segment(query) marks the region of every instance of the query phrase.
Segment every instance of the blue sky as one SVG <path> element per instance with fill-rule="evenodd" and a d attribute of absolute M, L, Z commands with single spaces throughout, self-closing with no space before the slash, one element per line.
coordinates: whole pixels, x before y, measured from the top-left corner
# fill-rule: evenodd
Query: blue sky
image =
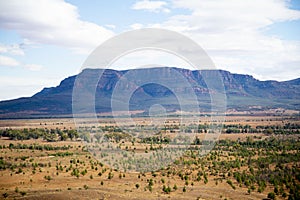
<path fill-rule="evenodd" d="M 52 87 L 58 85 L 61 80 L 79 72 L 82 65 L 89 53 L 104 41 L 122 32 L 140 28 L 153 27 L 173 30 L 185 35 L 196 41 L 208 54 L 212 59 L 217 67 L 231 72 L 249 74 L 261 80 L 288 80 L 300 77 L 300 0 L 294 0 L 251 0 L 247 1 L 233 0 L 159 0 L 155 1 L 143 0 L 121 0 L 103 1 L 93 0 L 89 1 L 75 0 L 43 0 L 39 1 L 29 0 L 20 1 L 16 0 L 0 0 L 0 101 L 25 96 L 30 96 L 39 91 L 44 87 Z M 149 52 L 146 59 L 142 54 L 132 55 L 117 63 L 118 67 L 128 68 L 136 64 L 147 64 L 154 60 L 158 64 L 182 67 L 183 63 L 174 58 L 162 59 L 162 55 Z"/>

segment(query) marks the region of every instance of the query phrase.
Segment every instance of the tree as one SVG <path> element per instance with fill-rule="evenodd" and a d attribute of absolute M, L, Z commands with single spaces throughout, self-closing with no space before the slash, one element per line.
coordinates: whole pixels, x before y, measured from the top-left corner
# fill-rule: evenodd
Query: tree
<path fill-rule="evenodd" d="M 177 185 L 175 183 L 173 189 L 176 190 L 177 190 Z"/>
<path fill-rule="evenodd" d="M 101 138 L 101 134 L 100 133 L 96 133 L 94 136 L 96 139 L 99 144 Z"/>
<path fill-rule="evenodd" d="M 8 193 L 4 193 L 2 194 L 4 198 L 6 198 L 10 195 L 6 194 Z"/>
<path fill-rule="evenodd" d="M 74 139 L 72 138 L 77 138 L 78 136 L 78 134 L 76 130 L 69 130 L 68 133 L 68 137 L 72 140 Z"/>
<path fill-rule="evenodd" d="M 66 141 L 68 137 L 67 134 L 63 133 L 61 133 L 60 138 L 61 141 Z"/>
<path fill-rule="evenodd" d="M 164 192 L 168 194 L 171 192 L 171 188 L 168 186 L 167 188 L 164 184 L 163 186 L 163 190 L 162 188 L 163 192 Z"/>
<path fill-rule="evenodd" d="M 272 192 L 268 193 L 268 196 L 267 197 L 273 200 L 275 199 L 275 194 Z"/>

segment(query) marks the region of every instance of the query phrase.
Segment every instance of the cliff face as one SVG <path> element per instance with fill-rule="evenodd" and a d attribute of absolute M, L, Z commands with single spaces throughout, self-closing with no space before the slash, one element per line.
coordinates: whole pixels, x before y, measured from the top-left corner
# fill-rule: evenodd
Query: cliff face
<path fill-rule="evenodd" d="M 112 70 L 86 69 L 76 76 L 72 76 L 65 79 L 56 87 L 46 88 L 31 97 L 5 101 L 0 101 L 0 116 L 7 116 L 40 115 L 49 115 L 72 114 L 72 94 L 75 81 L 77 76 L 82 76 L 81 81 L 75 85 L 85 91 L 85 95 L 95 95 L 96 99 L 96 103 L 95 107 L 97 112 L 107 112 L 111 110 L 111 102 L 112 94 L 117 84 L 121 92 L 134 91 L 130 100 L 130 110 L 143 110 L 147 111 L 152 104 L 161 104 L 171 111 L 179 110 L 177 94 L 187 95 L 186 104 L 188 104 L 189 99 L 188 95 L 193 91 L 202 102 L 201 109 L 209 109 L 209 92 L 204 77 L 213 79 L 219 73 L 223 82 L 227 98 L 227 107 L 246 110 L 253 106 L 258 106 L 270 108 L 274 108 L 278 107 L 299 110 L 300 106 L 300 78 L 294 80 L 281 82 L 275 81 L 260 81 L 248 75 L 234 74 L 227 71 L 217 70 L 209 70 L 193 71 L 185 69 L 173 68 L 158 68 L 140 69 L 121 71 Z M 174 77 L 174 71 L 179 74 L 189 83 L 188 87 L 172 77 Z M 153 83 L 146 84 L 139 87 L 143 80 L 152 78 L 155 77 Z M 172 91 L 168 87 L 157 84 L 157 80 L 166 84 L 172 87 Z M 98 80 L 99 76 L 103 71 L 103 74 L 95 87 L 93 80 Z M 128 81 L 117 83 L 122 78 Z M 96 92 L 90 89 L 96 88 Z"/>

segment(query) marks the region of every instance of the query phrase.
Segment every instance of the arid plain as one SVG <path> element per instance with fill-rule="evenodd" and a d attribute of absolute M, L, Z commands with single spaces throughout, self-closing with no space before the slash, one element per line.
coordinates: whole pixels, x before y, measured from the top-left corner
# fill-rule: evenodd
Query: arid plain
<path fill-rule="evenodd" d="M 247 115 L 227 116 L 223 124 L 222 132 L 213 150 L 205 156 L 197 156 L 194 150 L 201 147 L 205 134 L 209 133 L 209 118 L 200 116 L 196 126 L 199 133 L 188 151 L 166 167 L 150 172 L 126 172 L 114 169 L 98 160 L 86 148 L 81 133 L 76 131 L 76 127 L 72 118 L 0 120 L 1 137 L 0 180 L 0 188 L 1 198 L 10 199 L 148 199 L 272 199 L 297 199 L 299 194 L 300 178 L 300 142 L 299 138 L 300 122 L 299 115 L 293 115 L 267 116 L 259 115 L 251 116 Z M 151 153 L 165 147 L 179 122 L 178 118 L 174 117 L 169 119 L 168 126 L 161 132 L 146 140 L 136 139 L 122 136 L 122 131 L 117 128 L 112 118 L 99 118 L 98 122 L 81 119 L 87 125 L 104 130 L 104 134 L 114 143 L 118 144 L 123 151 L 143 151 Z M 135 121 L 139 124 L 149 124 L 149 118 L 136 118 Z M 25 137 L 29 133 L 40 134 L 37 136 Z M 53 138 L 47 137 L 48 132 L 56 136 Z M 190 125 L 184 125 L 188 130 Z"/>

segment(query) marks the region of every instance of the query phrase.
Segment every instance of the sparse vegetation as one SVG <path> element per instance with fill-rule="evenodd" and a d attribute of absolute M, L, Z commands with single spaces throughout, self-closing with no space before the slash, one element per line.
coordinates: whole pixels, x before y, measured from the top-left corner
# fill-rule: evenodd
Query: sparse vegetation
<path fill-rule="evenodd" d="M 201 136 L 197 136 L 192 142 L 190 149 L 182 156 L 169 165 L 164 167 L 159 170 L 150 172 L 142 172 L 137 174 L 120 171 L 96 160 L 81 143 L 75 140 L 81 137 L 83 133 L 72 130 L 48 129 L 41 130 L 37 129 L 5 129 L 0 131 L 2 137 L 0 162 L 0 170 L 4 179 L 16 185 L 11 190 L 2 189 L 3 198 L 13 197 L 19 198 L 23 196 L 29 197 L 34 194 L 24 185 L 44 185 L 45 190 L 52 189 L 57 192 L 67 191 L 71 193 L 78 189 L 92 191 L 100 186 L 103 190 L 108 186 L 113 191 L 118 190 L 113 186 L 118 185 L 124 186 L 124 192 L 137 191 L 133 195 L 140 195 L 144 193 L 151 196 L 158 194 L 172 196 L 184 195 L 192 198 L 193 191 L 205 186 L 212 187 L 216 190 L 223 187 L 230 191 L 232 197 L 236 193 L 245 195 L 245 199 L 258 196 L 262 198 L 277 199 L 300 199 L 300 151 L 299 126 L 298 121 L 288 122 L 284 121 L 281 125 L 275 125 L 271 123 L 260 125 L 237 124 L 233 123 L 224 125 L 224 131 L 227 138 L 221 138 L 209 154 L 202 156 L 198 155 L 198 149 L 205 142 Z M 169 130 L 175 131 L 177 125 L 168 125 L 165 130 L 153 136 L 140 139 L 125 134 L 117 128 L 112 126 L 106 126 L 105 139 L 118 145 L 129 157 L 131 152 L 146 152 L 150 155 L 172 143 L 171 133 L 164 136 L 164 131 Z M 196 129 L 204 133 L 210 131 L 208 124 L 203 123 L 199 125 L 187 125 L 183 128 L 191 131 Z M 68 184 L 64 184 L 58 189 L 54 185 L 65 179 Z M 44 134 L 54 134 L 55 141 L 50 141 Z M 235 199 L 223 194 L 215 198 L 226 199 Z M 24 177 L 25 183 L 17 182 Z M 38 137 L 33 135 L 37 133 L 43 133 Z M 237 134 L 234 139 L 230 138 Z M 99 141 L 104 138 L 98 137 Z M 29 140 L 27 134 L 31 135 Z M 114 178 L 115 173 L 118 178 Z"/>

